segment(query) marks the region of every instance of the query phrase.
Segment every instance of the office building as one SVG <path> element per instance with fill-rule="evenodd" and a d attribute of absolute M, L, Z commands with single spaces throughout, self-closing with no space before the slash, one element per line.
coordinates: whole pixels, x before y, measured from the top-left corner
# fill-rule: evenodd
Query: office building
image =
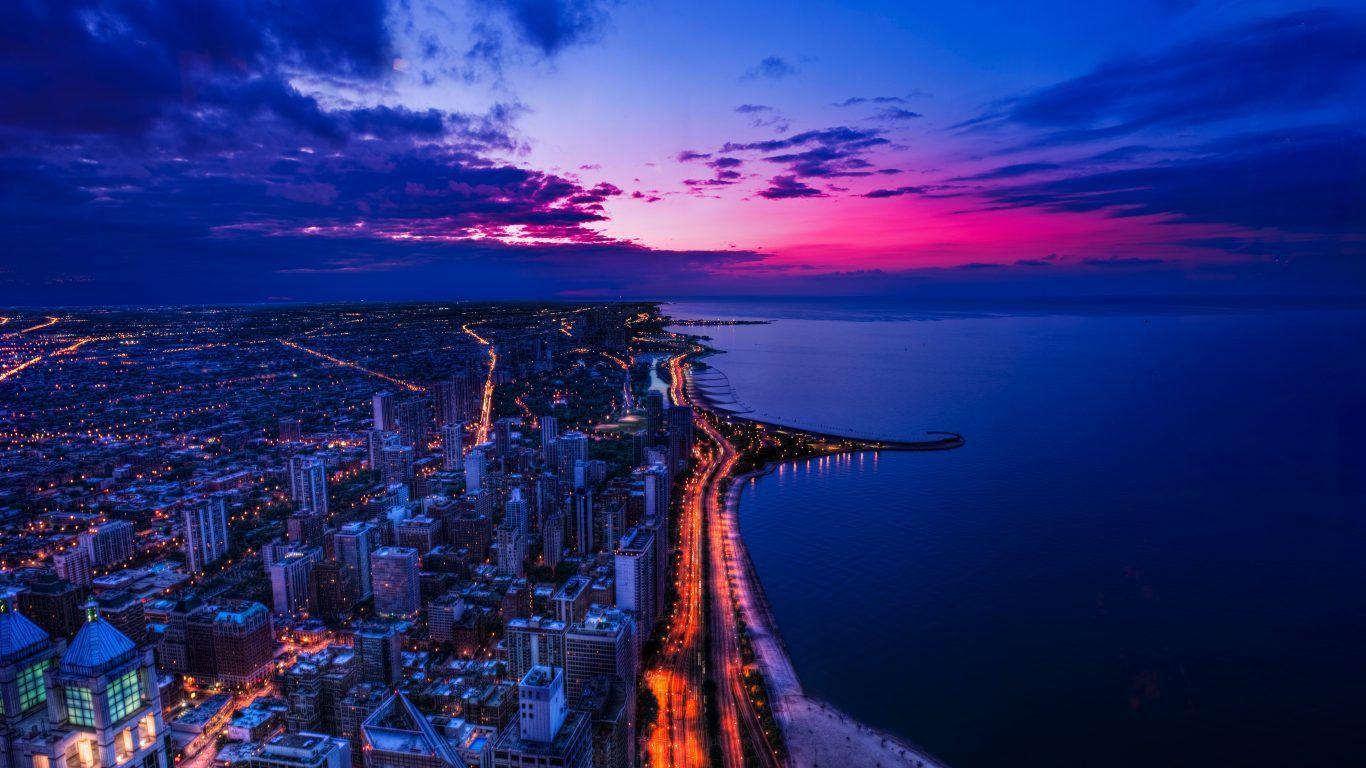
<path fill-rule="evenodd" d="M 191 646 L 191 674 L 213 680 L 228 687 L 247 688 L 265 680 L 271 675 L 275 644 L 270 612 L 260 603 L 244 600 L 221 600 L 206 605 L 188 618 L 186 637 Z"/>
<path fill-rule="evenodd" d="M 261 743 L 247 742 L 241 749 L 230 752 L 226 768 L 351 768 L 352 764 L 350 746 L 346 740 L 318 733 L 304 732 L 290 732 L 276 735 Z"/>
<path fill-rule="evenodd" d="M 440 520 L 426 515 L 421 515 L 400 521 L 395 526 L 395 537 L 397 546 L 415 549 L 421 558 L 443 543 L 444 539 Z"/>
<path fill-rule="evenodd" d="M 0 728 L 7 736 L 0 740 L 0 761 L 9 768 L 83 768 L 97 766 L 137 766 L 141 768 L 168 768 L 168 759 L 160 695 L 150 649 L 141 649 L 101 617 L 92 604 L 81 627 L 59 658 L 49 635 L 6 603 L 0 606 L 0 693 L 6 706 L 0 714 Z"/>
<path fill-rule="evenodd" d="M 123 634 L 140 647 L 147 642 L 147 620 L 143 602 L 129 592 L 122 590 L 114 590 L 99 594 L 95 597 L 100 615 Z"/>
<path fill-rule="evenodd" d="M 361 727 L 364 749 L 365 768 L 466 768 L 464 760 L 457 754 L 452 746 L 402 692 L 395 692 L 374 712 L 366 719 Z"/>
<path fill-rule="evenodd" d="M 592 735 L 592 752 L 591 765 L 595 768 L 632 768 L 635 764 L 635 740 L 633 688 L 629 689 L 614 678 L 603 676 L 587 681 L 575 709 L 582 711 L 590 718 Z"/>
<path fill-rule="evenodd" d="M 561 434 L 555 441 L 556 463 L 555 473 L 562 479 L 568 481 L 572 480 L 575 461 L 588 461 L 588 438 L 583 432 L 572 431 Z"/>
<path fill-rule="evenodd" d="M 652 442 L 660 438 L 663 432 L 663 421 L 664 399 L 663 394 L 657 390 L 652 390 L 647 393 L 645 402 L 646 408 L 646 432 Z"/>
<path fill-rule="evenodd" d="M 410 445 L 392 444 L 384 447 L 381 451 L 380 464 L 379 469 L 382 483 L 386 485 L 402 484 L 406 486 L 414 478 L 414 466 L 416 459 L 416 453 L 414 447 Z"/>
<path fill-rule="evenodd" d="M 278 423 L 278 439 L 282 442 L 296 442 L 302 440 L 302 432 L 300 420 L 295 418 L 281 418 Z"/>
<path fill-rule="evenodd" d="M 344 563 L 338 560 L 323 560 L 314 564 L 314 576 L 316 596 L 316 613 L 326 623 L 334 626 L 344 623 L 351 618 L 354 611 L 358 592 L 352 570 Z"/>
<path fill-rule="evenodd" d="M 305 512 L 297 512 L 286 519 L 286 535 L 289 542 L 297 546 L 312 547 L 320 547 L 324 544 L 326 529 L 326 522 L 324 516 Z"/>

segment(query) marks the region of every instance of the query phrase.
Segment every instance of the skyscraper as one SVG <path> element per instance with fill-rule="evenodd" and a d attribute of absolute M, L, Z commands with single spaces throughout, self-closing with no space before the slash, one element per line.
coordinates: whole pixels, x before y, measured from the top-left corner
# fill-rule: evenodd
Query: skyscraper
<path fill-rule="evenodd" d="M 277 556 L 267 569 L 271 584 L 273 608 L 276 613 L 294 615 L 305 614 L 312 610 L 313 594 L 312 567 L 320 551 L 314 549 L 288 549 Z"/>
<path fill-rule="evenodd" d="M 361 681 L 392 685 L 398 683 L 402 677 L 402 636 L 394 624 L 384 621 L 367 621 L 356 630 L 353 639 L 353 646 L 357 654 Z"/>
<path fill-rule="evenodd" d="M 456 471 L 462 468 L 463 450 L 463 441 L 464 423 L 459 421 L 445 423 L 440 429 L 443 463 L 443 469 L 447 471 Z"/>
<path fill-rule="evenodd" d="M 663 421 L 664 399 L 663 394 L 657 390 L 650 390 L 646 396 L 646 431 L 651 441 L 655 441 L 661 436 L 663 429 Z"/>
<path fill-rule="evenodd" d="M 299 503 L 301 510 L 315 515 L 326 515 L 328 511 L 327 488 L 327 471 L 324 462 L 319 458 L 311 456 L 294 456 L 289 458 L 288 467 L 291 499 Z"/>
<path fill-rule="evenodd" d="M 94 763 L 165 768 L 168 763 L 160 697 L 150 648 L 141 649 L 100 616 L 93 602 L 87 610 L 88 620 L 72 640 L 47 682 L 48 710 L 54 724 L 43 726 L 52 730 L 47 739 L 37 739 L 34 743 L 47 743 L 54 752 L 64 746 L 79 755 L 83 748 L 98 755 Z M 67 754 L 49 754 L 41 765 L 64 765 Z M 59 731 L 75 732 L 83 737 L 72 739 Z M 25 693 L 22 679 L 17 693 L 21 699 Z M 35 758 L 32 763 L 35 768 L 41 764 Z"/>
<path fill-rule="evenodd" d="M 543 517 L 542 526 L 542 546 L 543 564 L 551 568 L 557 567 L 563 554 L 564 546 L 564 522 L 562 517 L 557 511 L 553 511 Z"/>
<path fill-rule="evenodd" d="M 524 575 L 524 564 L 526 553 L 526 540 L 514 523 L 505 519 L 503 523 L 499 525 L 495 532 L 495 536 L 497 547 L 497 572 L 501 575 L 512 576 L 518 578 Z"/>
<path fill-rule="evenodd" d="M 371 572 L 371 555 L 378 543 L 378 530 L 372 523 L 353 522 L 343 525 L 333 538 L 333 545 L 336 558 L 343 564 L 351 574 L 355 586 L 357 600 L 368 599 L 372 595 Z"/>
<path fill-rule="evenodd" d="M 496 419 L 493 426 L 494 450 L 499 460 L 505 462 L 511 450 L 511 442 L 512 428 L 516 420 L 508 417 Z"/>
<path fill-rule="evenodd" d="M 656 552 L 653 530 L 637 526 L 626 533 L 615 553 L 615 582 L 617 607 L 635 612 L 639 631 L 647 637 L 654 625 L 658 601 L 656 590 L 655 556 Z"/>
<path fill-rule="evenodd" d="M 435 382 L 429 389 L 434 392 L 434 400 L 436 424 L 441 427 L 463 421 L 466 415 L 463 411 L 461 399 L 457 382 L 453 379 Z"/>
<path fill-rule="evenodd" d="M 550 415 L 544 415 L 539 417 L 539 421 L 541 432 L 541 443 L 543 455 L 548 462 L 552 460 L 551 455 L 553 442 L 559 434 L 557 417 Z"/>
<path fill-rule="evenodd" d="M 183 523 L 185 531 L 185 549 L 188 570 L 193 573 L 201 573 L 207 565 L 215 562 L 226 554 L 229 544 L 229 537 L 226 507 L 224 497 L 214 495 L 183 509 Z"/>
<path fill-rule="evenodd" d="M 430 402 L 426 397 L 414 396 L 399 402 L 396 407 L 397 429 L 403 444 L 412 446 L 417 456 L 424 456 L 428 453 L 431 416 Z"/>
<path fill-rule="evenodd" d="M 575 549 L 582 556 L 596 551 L 592 491 L 585 488 L 578 488 L 571 495 L 571 502 L 574 542 Z"/>
<path fill-rule="evenodd" d="M 598 676 L 610 676 L 633 692 L 635 687 L 635 659 L 633 627 L 629 617 L 620 610 L 594 606 L 582 620 L 568 626 L 564 635 L 567 698 L 571 706 L 577 705 L 588 682 Z"/>
<path fill-rule="evenodd" d="M 467 493 L 473 493 L 481 490 L 486 469 L 486 456 L 483 448 L 475 447 L 465 456 L 465 476 Z"/>
<path fill-rule="evenodd" d="M 412 480 L 414 473 L 415 451 L 412 446 L 395 444 L 384 447 L 381 452 L 381 461 L 380 466 L 381 482 L 386 485 L 401 484 L 405 485 Z"/>
<path fill-rule="evenodd" d="M 556 440 L 556 474 L 563 480 L 573 480 L 573 470 L 576 461 L 586 461 L 588 457 L 588 437 L 581 432 L 571 431 L 560 435 Z"/>
<path fill-rule="evenodd" d="M 407 617 L 415 615 L 420 608 L 419 556 L 415 549 L 403 547 L 383 547 L 373 553 L 371 574 L 376 614 L 381 616 Z"/>
<path fill-rule="evenodd" d="M 395 400 L 392 392 L 385 390 L 375 394 L 372 399 L 372 408 L 373 412 L 372 421 L 374 430 L 385 431 L 394 431 L 396 427 L 395 408 Z"/>

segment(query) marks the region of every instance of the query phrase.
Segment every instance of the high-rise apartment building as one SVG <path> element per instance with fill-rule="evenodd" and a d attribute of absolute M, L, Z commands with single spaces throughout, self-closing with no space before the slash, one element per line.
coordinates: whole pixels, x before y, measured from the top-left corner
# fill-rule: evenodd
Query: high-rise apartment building
<path fill-rule="evenodd" d="M 228 519 L 224 497 L 215 495 L 184 508 L 182 517 L 185 535 L 184 545 L 188 570 L 192 573 L 201 573 L 206 566 L 215 562 L 227 553 L 229 542 Z"/>
<path fill-rule="evenodd" d="M 378 546 L 379 536 L 378 530 L 372 523 L 360 522 L 354 522 L 343 525 L 333 538 L 334 556 L 350 571 L 356 591 L 357 601 L 370 598 L 372 594 L 371 559 L 374 549 Z"/>
<path fill-rule="evenodd" d="M 328 511 L 327 488 L 327 469 L 321 458 L 310 456 L 294 456 L 289 459 L 288 466 L 291 499 L 300 504 L 300 510 L 311 514 L 326 515 Z"/>
<path fill-rule="evenodd" d="M 376 614 L 381 616 L 406 617 L 415 615 L 420 608 L 419 558 L 418 551 L 410 547 L 381 547 L 373 553 L 371 560 L 371 577 Z"/>

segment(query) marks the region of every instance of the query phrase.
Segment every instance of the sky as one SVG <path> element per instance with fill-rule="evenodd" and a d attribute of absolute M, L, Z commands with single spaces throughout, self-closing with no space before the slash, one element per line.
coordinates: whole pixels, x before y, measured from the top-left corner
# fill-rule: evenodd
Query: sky
<path fill-rule="evenodd" d="M 859 2 L 663 0 L 18 0 L 5 4 L 0 32 L 0 305 L 492 298 L 581 298 L 809 295 L 1361 295 L 1366 289 L 1366 13 L 1362 5 L 1176 0 L 1137 2 Z"/>

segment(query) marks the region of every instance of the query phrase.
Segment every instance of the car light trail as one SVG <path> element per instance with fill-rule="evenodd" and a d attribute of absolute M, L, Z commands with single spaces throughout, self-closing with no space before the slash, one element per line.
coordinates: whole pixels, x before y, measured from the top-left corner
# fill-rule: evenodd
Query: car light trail
<path fill-rule="evenodd" d="M 284 339 L 276 339 L 283 345 L 307 353 L 342 367 L 351 368 L 376 377 L 394 384 L 412 392 L 420 392 L 424 389 L 417 385 L 366 367 L 356 363 L 338 358 L 304 346 L 295 342 Z"/>
<path fill-rule="evenodd" d="M 476 427 L 475 444 L 481 444 L 487 441 L 491 426 L 492 403 L 494 388 L 494 375 L 498 358 L 496 350 L 490 341 L 473 330 L 469 324 L 464 324 L 462 330 L 488 349 L 489 359 L 487 374 L 481 404 L 479 421 Z"/>
<path fill-rule="evenodd" d="M 85 344 L 96 339 L 92 337 L 83 339 L 46 355 L 39 355 L 11 367 L 0 373 L 0 381 L 8 379 L 29 367 L 49 358 L 71 353 L 78 349 Z"/>
<path fill-rule="evenodd" d="M 19 330 L 17 333 L 22 334 L 28 333 L 50 327 L 61 321 L 58 317 L 54 317 L 48 316 L 44 322 L 30 327 Z"/>

